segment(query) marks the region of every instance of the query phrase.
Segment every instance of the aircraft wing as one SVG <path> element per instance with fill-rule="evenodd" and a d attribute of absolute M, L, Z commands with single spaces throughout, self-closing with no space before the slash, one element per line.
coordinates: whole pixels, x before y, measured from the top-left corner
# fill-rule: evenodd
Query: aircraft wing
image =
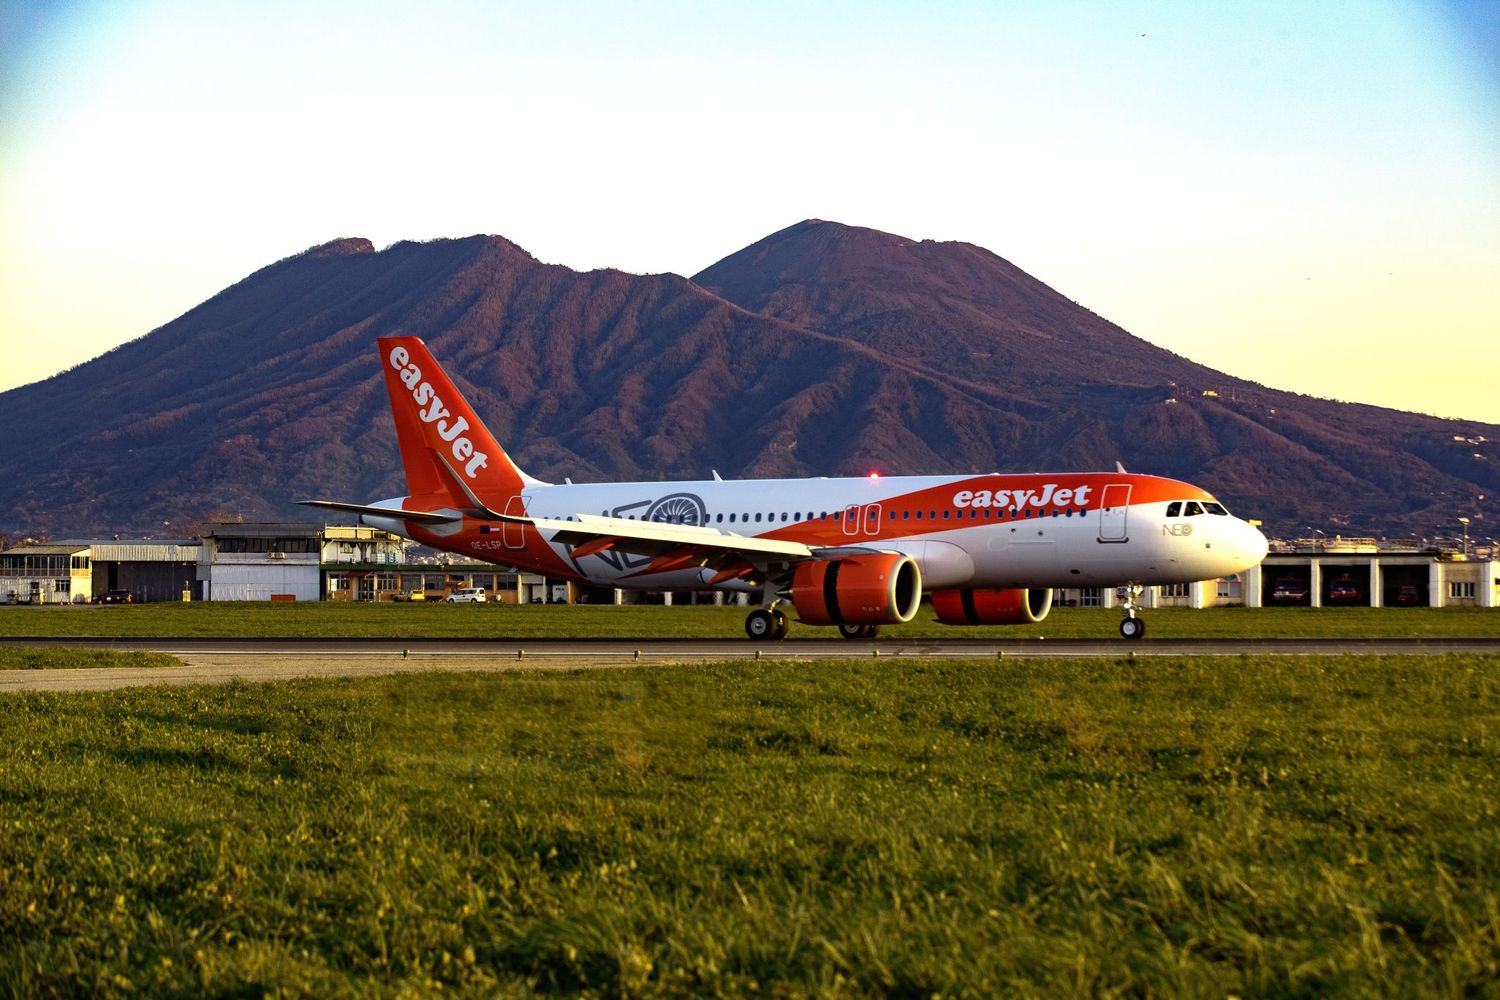
<path fill-rule="evenodd" d="M 651 558 L 651 562 L 631 575 L 639 576 L 703 566 L 716 571 L 710 585 L 763 574 L 769 565 L 814 557 L 814 550 L 804 543 L 789 540 L 752 537 L 707 527 L 584 514 L 567 519 L 501 517 L 506 521 L 524 520 L 550 535 L 553 541 L 569 546 L 574 560 L 609 550 Z"/>
<path fill-rule="evenodd" d="M 579 547 L 607 539 L 615 540 L 608 548 L 648 555 L 652 549 L 662 550 L 685 546 L 750 555 L 762 555 L 786 558 L 808 558 L 814 551 L 804 543 L 788 540 L 753 537 L 706 527 L 584 514 L 579 514 L 570 519 L 518 517 L 500 515 L 503 520 L 524 521 L 553 534 L 553 540 Z"/>

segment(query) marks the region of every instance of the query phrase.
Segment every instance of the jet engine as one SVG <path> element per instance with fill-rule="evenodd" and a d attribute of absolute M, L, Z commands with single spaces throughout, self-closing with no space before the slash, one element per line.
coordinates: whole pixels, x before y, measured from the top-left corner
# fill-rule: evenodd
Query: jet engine
<path fill-rule="evenodd" d="M 815 625 L 874 625 L 903 623 L 913 619 L 919 607 L 922 591 L 920 569 L 911 556 L 899 553 L 877 553 L 804 562 L 796 565 L 789 596 L 801 621 Z"/>
<path fill-rule="evenodd" d="M 930 594 L 933 607 L 939 622 L 950 625 L 1000 625 L 1036 623 L 1044 619 L 1051 609 L 1053 592 L 1050 588 L 1036 589 L 1014 589 L 954 589 L 935 591 Z"/>

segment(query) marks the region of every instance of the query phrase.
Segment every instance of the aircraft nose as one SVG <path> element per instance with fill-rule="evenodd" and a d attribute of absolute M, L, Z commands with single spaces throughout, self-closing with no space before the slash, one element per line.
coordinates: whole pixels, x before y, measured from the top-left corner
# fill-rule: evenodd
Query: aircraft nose
<path fill-rule="evenodd" d="M 1261 564 L 1268 552 L 1268 541 L 1262 532 L 1256 527 L 1248 522 L 1239 521 L 1239 533 L 1241 537 L 1239 548 L 1243 552 L 1245 560 L 1245 568 Z"/>

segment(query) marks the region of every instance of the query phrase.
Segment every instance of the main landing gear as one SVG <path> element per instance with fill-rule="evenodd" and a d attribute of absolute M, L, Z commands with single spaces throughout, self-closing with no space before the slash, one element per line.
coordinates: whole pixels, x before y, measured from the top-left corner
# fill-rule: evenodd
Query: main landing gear
<path fill-rule="evenodd" d="M 1137 617 L 1137 600 L 1144 590 L 1141 585 L 1131 584 L 1117 589 L 1117 595 L 1122 601 L 1121 608 L 1124 616 L 1119 625 L 1119 630 L 1122 638 L 1132 641 L 1144 637 L 1146 625 L 1143 619 Z"/>
<path fill-rule="evenodd" d="M 750 639 L 760 641 L 785 639 L 789 630 L 789 619 L 777 604 L 768 607 L 760 608 L 750 611 L 745 620 L 745 632 Z M 861 625 L 843 624 L 837 627 L 842 638 L 857 640 L 864 639 L 874 639 L 878 632 L 878 625 Z"/>
<path fill-rule="evenodd" d="M 745 630 L 748 637 L 753 640 L 782 640 L 788 635 L 789 621 L 785 613 L 773 604 L 771 607 L 755 609 L 748 614 L 745 621 Z"/>

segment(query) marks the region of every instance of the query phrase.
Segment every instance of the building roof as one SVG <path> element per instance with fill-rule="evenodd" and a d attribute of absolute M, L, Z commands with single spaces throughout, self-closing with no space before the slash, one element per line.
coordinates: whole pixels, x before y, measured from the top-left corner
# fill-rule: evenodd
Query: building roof
<path fill-rule="evenodd" d="M 324 526 L 320 523 L 312 522 L 256 522 L 252 523 L 228 523 L 207 525 L 202 537 L 298 537 L 321 538 Z"/>
<path fill-rule="evenodd" d="M 57 542 L 55 543 L 41 543 L 25 544 L 4 550 L 3 555 L 72 555 L 89 550 L 92 544 L 88 542 Z"/>

